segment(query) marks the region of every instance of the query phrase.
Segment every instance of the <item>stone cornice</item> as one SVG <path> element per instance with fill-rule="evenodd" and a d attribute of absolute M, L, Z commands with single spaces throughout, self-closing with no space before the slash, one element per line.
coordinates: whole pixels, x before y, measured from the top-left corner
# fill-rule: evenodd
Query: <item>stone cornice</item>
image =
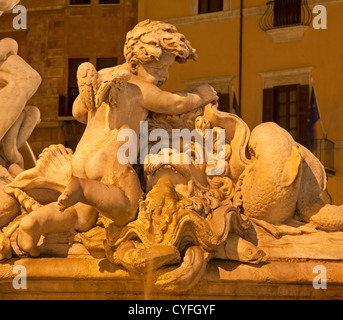
<path fill-rule="evenodd" d="M 308 67 L 296 68 L 292 69 L 278 70 L 267 72 L 263 72 L 258 74 L 263 78 L 264 84 L 263 88 L 271 88 L 275 86 L 284 85 L 288 85 L 298 83 L 302 85 L 309 84 L 311 81 L 311 75 L 313 68 L 312 66 Z"/>
<path fill-rule="evenodd" d="M 232 80 L 234 77 L 233 75 L 229 75 L 227 76 L 222 76 L 206 78 L 201 78 L 184 80 L 183 82 L 187 85 L 188 88 L 193 88 L 201 84 L 206 83 L 207 83 L 214 87 L 214 88 L 217 92 L 224 93 L 229 93 L 230 91 Z"/>
<path fill-rule="evenodd" d="M 182 26 L 214 22 L 222 21 L 226 21 L 240 18 L 240 9 L 235 9 L 233 10 L 229 10 L 210 13 L 194 15 L 165 19 L 164 21 L 171 24 L 178 26 Z M 263 4 L 262 6 L 250 7 L 243 9 L 243 17 L 246 18 L 246 17 L 261 16 L 265 13 L 267 6 Z M 335 5 L 343 5 L 343 0 L 309 0 L 309 6 L 312 7 L 316 5 L 321 4 L 326 6 Z"/>

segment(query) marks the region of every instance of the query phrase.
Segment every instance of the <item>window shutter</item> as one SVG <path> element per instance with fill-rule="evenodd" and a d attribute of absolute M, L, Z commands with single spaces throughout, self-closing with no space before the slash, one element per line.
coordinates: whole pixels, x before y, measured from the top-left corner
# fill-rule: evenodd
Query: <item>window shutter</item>
<path fill-rule="evenodd" d="M 299 106 L 298 119 L 299 137 L 298 142 L 304 146 L 307 147 L 309 146 L 309 139 L 307 127 L 308 126 L 309 108 L 310 86 L 308 85 L 300 85 L 299 88 Z"/>
<path fill-rule="evenodd" d="M 230 95 L 228 94 L 224 94 L 218 93 L 218 110 L 221 111 L 226 112 L 230 112 Z"/>
<path fill-rule="evenodd" d="M 271 89 L 264 89 L 263 92 L 263 122 L 275 121 L 274 120 L 274 88 L 269 88 Z"/>

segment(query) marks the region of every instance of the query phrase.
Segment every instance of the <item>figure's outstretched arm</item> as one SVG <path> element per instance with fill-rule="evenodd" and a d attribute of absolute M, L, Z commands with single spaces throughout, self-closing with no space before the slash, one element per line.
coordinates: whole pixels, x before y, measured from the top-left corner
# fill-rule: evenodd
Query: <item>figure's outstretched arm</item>
<path fill-rule="evenodd" d="M 19 0 L 0 0 L 0 10 L 3 11 L 11 10 L 17 3 L 18 5 Z"/>
<path fill-rule="evenodd" d="M 18 52 L 18 43 L 13 39 L 9 38 L 5 38 L 0 41 L 0 62 L 5 60 L 7 59 L 9 55 L 16 55 Z"/>
<path fill-rule="evenodd" d="M 172 93 L 164 91 L 153 85 L 147 84 L 141 85 L 144 102 L 144 107 L 150 111 L 157 113 L 170 114 L 174 115 L 179 114 L 185 113 L 198 108 L 212 102 L 217 101 L 218 97 L 216 92 L 211 86 L 207 84 L 203 84 L 194 89 L 190 90 L 186 90 L 178 92 Z"/>
<path fill-rule="evenodd" d="M 79 202 L 95 207 L 100 213 L 114 221 L 118 225 L 124 225 L 135 218 L 138 207 L 138 203 L 141 198 L 143 193 L 140 187 L 140 183 L 136 173 L 128 171 L 126 171 L 126 179 L 125 181 L 126 189 L 122 186 L 109 185 L 97 180 L 81 179 L 82 178 L 73 177 L 65 190 L 58 199 L 58 203 L 61 211 L 63 211 Z"/>

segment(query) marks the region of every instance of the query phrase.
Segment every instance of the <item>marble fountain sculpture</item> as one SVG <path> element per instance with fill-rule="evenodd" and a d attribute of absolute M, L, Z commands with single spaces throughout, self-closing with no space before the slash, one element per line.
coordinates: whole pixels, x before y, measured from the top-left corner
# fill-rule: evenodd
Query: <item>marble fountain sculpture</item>
<path fill-rule="evenodd" d="M 106 260 L 115 270 L 125 270 L 130 276 L 149 280 L 158 292 L 187 292 L 201 281 L 211 260 L 215 259 L 236 261 L 257 266 L 281 259 L 329 259 L 338 261 L 343 258 L 343 207 L 326 204 L 322 197 L 326 182 L 325 170 L 319 160 L 307 149 L 293 140 L 289 133 L 274 123 L 262 123 L 250 132 L 245 122 L 236 115 L 217 111 L 217 95 L 211 86 L 204 84 L 193 89 L 172 93 L 164 91 L 159 88 L 168 78 L 168 69 L 175 61 L 183 63 L 190 59 L 197 60 L 197 55 L 190 43 L 173 25 L 158 21 L 146 20 L 138 24 L 127 36 L 124 52 L 126 63 L 97 72 L 92 64 L 84 63 L 79 66 L 77 77 L 80 94 L 73 104 L 73 116 L 87 126 L 75 152 L 61 145 L 52 145 L 41 153 L 35 166 L 27 170 L 16 148 L 28 137 L 25 130 L 23 140 L 16 123 L 22 123 L 29 115 L 24 103 L 32 96 L 39 86 L 40 78 L 16 53 L 15 41 L 6 38 L 0 42 L 4 59 L 0 67 L 1 77 L 7 65 L 16 87 L 13 117 L 7 109 L 9 99 L 14 97 L 13 91 L 6 92 L 11 82 L 0 90 L 2 154 L 0 200 L 1 243 L 0 248 L 1 268 L 12 261 L 35 260 L 36 266 L 48 264 L 46 257 L 62 257 L 66 263 L 71 255 L 83 257 L 72 261 L 81 266 L 88 259 Z M 35 126 L 39 117 L 36 109 L 32 108 L 29 124 Z M 66 250 L 59 251 L 62 237 Z M 187 140 L 186 133 L 195 136 Z"/>

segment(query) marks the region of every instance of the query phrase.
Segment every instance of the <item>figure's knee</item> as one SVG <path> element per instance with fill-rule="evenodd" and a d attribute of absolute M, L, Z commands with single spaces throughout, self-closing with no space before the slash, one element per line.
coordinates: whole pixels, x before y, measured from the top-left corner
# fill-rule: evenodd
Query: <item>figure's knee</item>
<path fill-rule="evenodd" d="M 30 67 L 30 71 L 27 74 L 25 78 L 25 81 L 26 79 L 28 85 L 34 89 L 36 91 L 40 85 L 42 81 L 42 79 L 39 73 L 35 70 L 31 68 Z"/>
<path fill-rule="evenodd" d="M 34 215 L 29 214 L 29 215 L 26 216 L 21 220 L 19 229 L 27 233 L 35 233 L 39 231 L 39 225 L 38 221 Z"/>
<path fill-rule="evenodd" d="M 137 218 L 138 210 L 138 202 L 135 203 L 133 202 L 128 201 L 124 210 L 124 207 L 121 211 L 115 212 L 109 212 L 108 214 L 104 214 L 108 217 L 118 226 L 124 226 Z"/>
<path fill-rule="evenodd" d="M 36 124 L 40 119 L 41 114 L 39 109 L 35 106 L 26 106 L 24 110 L 25 110 L 26 116 L 30 118 L 30 121 L 34 122 L 36 126 Z"/>
<path fill-rule="evenodd" d="M 98 213 L 96 209 L 90 206 L 86 205 L 82 203 L 77 203 L 75 206 L 67 210 L 73 210 L 77 216 L 77 221 L 75 224 L 74 229 L 80 232 L 85 232 L 89 230 L 93 227 L 95 226 L 97 218 L 98 218 Z"/>
<path fill-rule="evenodd" d="M 143 192 L 139 184 L 136 184 L 136 189 L 135 187 L 133 191 L 127 193 L 128 201 L 128 206 L 126 212 L 127 221 L 125 224 L 136 219 L 138 212 L 139 207 L 139 203 L 143 198 Z"/>
<path fill-rule="evenodd" d="M 37 244 L 40 238 L 41 234 L 39 231 L 39 225 L 37 220 L 33 216 L 29 215 L 23 218 L 20 223 L 18 234 L 17 242 L 20 249 L 28 253 L 32 256 L 37 257 L 41 254 L 38 248 L 37 249 Z"/>
<path fill-rule="evenodd" d="M 22 76 L 13 78 L 14 79 L 9 79 L 9 81 L 7 85 L 9 87 L 13 87 L 15 91 L 19 95 L 24 95 L 30 98 L 35 94 L 40 85 L 42 81 L 42 79 L 39 73 L 35 70 L 30 67 L 26 68 L 26 72 Z"/>

